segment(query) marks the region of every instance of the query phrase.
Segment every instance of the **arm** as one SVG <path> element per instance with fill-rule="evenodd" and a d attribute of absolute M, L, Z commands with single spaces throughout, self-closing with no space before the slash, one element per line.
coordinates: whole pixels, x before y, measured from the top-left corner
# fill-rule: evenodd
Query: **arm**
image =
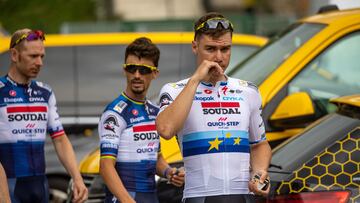
<path fill-rule="evenodd" d="M 0 165 L 0 202 L 3 203 L 9 203 L 11 202 L 10 199 L 8 186 L 6 174 L 3 167 L 2 166 L 1 162 Z"/>
<path fill-rule="evenodd" d="M 172 138 L 182 127 L 188 115 L 191 108 L 193 99 L 197 88 L 199 84 L 202 80 L 209 80 L 209 74 L 210 69 L 215 70 L 219 75 L 223 75 L 223 69 L 217 64 L 219 63 L 204 60 L 197 69 L 190 79 L 185 87 L 172 103 L 164 110 L 159 114 L 156 120 L 157 131 L 163 138 L 168 139 Z"/>
<path fill-rule="evenodd" d="M 63 134 L 53 139 L 53 143 L 59 159 L 70 175 L 72 177 L 74 185 L 73 186 L 74 199 L 72 200 L 75 202 L 83 202 L 86 200 L 88 196 L 88 192 L 78 169 L 74 151 L 70 142 L 66 134 Z"/>
<path fill-rule="evenodd" d="M 272 152 L 271 154 L 271 149 L 267 141 L 266 140 L 257 144 L 253 144 L 251 147 L 250 163 L 252 171 L 251 174 L 252 174 L 251 178 L 255 174 L 261 174 L 260 178 L 260 182 L 263 183 L 266 178 L 269 178 L 268 173 L 268 168 L 271 160 Z M 263 196 L 267 196 L 270 190 L 269 186 L 265 191 L 257 189 L 257 183 L 251 180 L 249 183 L 249 189 L 256 194 L 258 194 Z"/>
<path fill-rule="evenodd" d="M 101 158 L 100 163 L 100 173 L 106 185 L 111 192 L 120 202 L 127 203 L 135 203 L 134 199 L 133 199 L 127 191 L 116 171 L 114 165 L 115 167 L 115 159 L 105 158 Z"/>
<path fill-rule="evenodd" d="M 156 174 L 160 176 L 168 179 L 170 183 L 178 187 L 181 187 L 184 183 L 184 179 L 185 173 L 183 169 L 184 168 L 179 169 L 175 168 L 171 168 L 168 164 L 163 157 L 161 153 L 159 153 L 157 162 L 156 167 Z"/>

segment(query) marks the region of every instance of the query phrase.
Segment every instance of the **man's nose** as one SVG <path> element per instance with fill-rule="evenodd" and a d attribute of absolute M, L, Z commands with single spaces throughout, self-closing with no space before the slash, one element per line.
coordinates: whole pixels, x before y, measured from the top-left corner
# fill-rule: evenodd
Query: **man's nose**
<path fill-rule="evenodd" d="M 223 58 L 223 54 L 222 54 L 221 50 L 217 50 L 214 57 L 215 57 L 215 62 L 222 62 Z"/>
<path fill-rule="evenodd" d="M 43 61 L 42 57 L 37 57 L 36 60 L 36 65 L 41 66 L 43 66 Z"/>
<path fill-rule="evenodd" d="M 136 78 L 140 78 L 141 75 L 138 69 L 137 69 L 134 74 L 134 75 Z"/>

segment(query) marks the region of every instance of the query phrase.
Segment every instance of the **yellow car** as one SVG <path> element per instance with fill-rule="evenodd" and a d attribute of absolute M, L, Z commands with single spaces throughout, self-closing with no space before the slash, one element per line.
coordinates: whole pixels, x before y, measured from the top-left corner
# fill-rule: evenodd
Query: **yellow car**
<path fill-rule="evenodd" d="M 156 102 L 161 86 L 170 81 L 176 81 L 187 76 L 192 73 L 196 63 L 195 58 L 191 51 L 191 42 L 193 38 L 193 33 L 187 32 L 156 32 L 152 33 L 101 33 L 85 34 L 47 35 L 45 40 L 46 52 L 45 63 L 38 80 L 48 83 L 53 89 L 56 94 L 59 112 L 65 128 L 74 147 L 78 160 L 83 157 L 98 146 L 97 126 L 99 118 L 106 105 L 124 90 L 126 80 L 122 72 L 123 59 L 126 46 L 136 38 L 144 36 L 148 37 L 159 46 L 161 53 L 159 64 L 160 76 L 154 81 L 148 92 L 148 98 Z M 66 197 L 66 189 L 70 178 L 57 159 L 50 138 L 45 145 L 47 172 L 50 187 L 51 199 L 57 202 L 62 202 Z M 268 38 L 249 35 L 234 34 L 232 50 L 233 56 L 232 67 L 247 57 L 266 43 Z M 0 75 L 6 75 L 10 61 L 8 49 L 11 37 L 0 34 Z M 94 161 L 94 165 L 81 169 L 84 174 L 98 173 L 98 162 Z M 177 156 L 169 161 L 182 159 L 176 147 Z M 92 136 L 74 136 L 83 134 Z M 173 146 L 178 146 L 174 141 Z"/>
<path fill-rule="evenodd" d="M 267 138 L 273 147 L 288 138 L 303 130 L 305 126 L 317 119 L 335 110 L 337 108 L 328 102 L 330 98 L 346 95 L 360 93 L 360 9 L 354 9 L 341 11 L 325 9 L 327 11 L 301 20 L 290 26 L 255 54 L 227 73 L 232 77 L 239 78 L 253 82 L 258 85 L 263 101 L 263 116 L 267 132 Z M 90 183 L 90 199 L 98 194 L 101 182 L 97 176 L 99 164 L 99 152 L 95 151 L 83 159 L 80 170 Z M 162 151 L 166 160 L 171 163 L 180 163 L 182 159 L 176 140 L 170 140 L 170 144 L 161 140 Z M 159 198 L 162 202 L 171 201 L 162 199 L 161 190 L 171 187 L 160 183 Z M 175 191 L 167 192 L 167 196 L 173 196 L 172 199 L 180 197 L 182 195 Z"/>

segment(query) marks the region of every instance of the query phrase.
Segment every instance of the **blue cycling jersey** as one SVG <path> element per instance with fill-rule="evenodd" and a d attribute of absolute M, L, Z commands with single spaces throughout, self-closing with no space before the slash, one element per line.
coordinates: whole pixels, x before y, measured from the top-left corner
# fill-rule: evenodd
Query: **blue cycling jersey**
<path fill-rule="evenodd" d="M 0 77 L 0 161 L 4 168 L 8 178 L 12 178 L 45 175 L 45 167 L 44 146 L 46 133 L 49 132 L 53 139 L 64 134 L 63 128 L 58 116 L 55 97 L 50 87 L 43 83 L 34 81 L 26 85 L 19 84 L 12 80 L 8 76 Z"/>
<path fill-rule="evenodd" d="M 160 147 L 159 144 L 159 136 L 156 130 L 155 120 L 159 109 L 148 101 L 144 102 L 140 102 L 132 100 L 123 93 L 116 99 L 107 106 L 103 114 L 99 123 L 99 128 L 101 159 L 110 158 L 116 160 L 116 170 L 126 189 L 133 192 L 155 192 L 155 181 L 156 163 Z"/>

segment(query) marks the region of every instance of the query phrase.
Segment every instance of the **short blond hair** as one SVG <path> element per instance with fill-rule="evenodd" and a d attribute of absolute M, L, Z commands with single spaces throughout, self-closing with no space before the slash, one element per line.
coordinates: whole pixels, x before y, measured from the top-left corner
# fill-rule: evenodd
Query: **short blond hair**
<path fill-rule="evenodd" d="M 14 32 L 11 37 L 10 45 L 10 49 L 13 48 L 14 48 L 16 41 L 22 37 L 20 36 L 24 36 L 22 35 L 27 34 L 31 32 L 32 30 L 28 28 L 23 28 L 25 29 L 21 29 Z"/>

